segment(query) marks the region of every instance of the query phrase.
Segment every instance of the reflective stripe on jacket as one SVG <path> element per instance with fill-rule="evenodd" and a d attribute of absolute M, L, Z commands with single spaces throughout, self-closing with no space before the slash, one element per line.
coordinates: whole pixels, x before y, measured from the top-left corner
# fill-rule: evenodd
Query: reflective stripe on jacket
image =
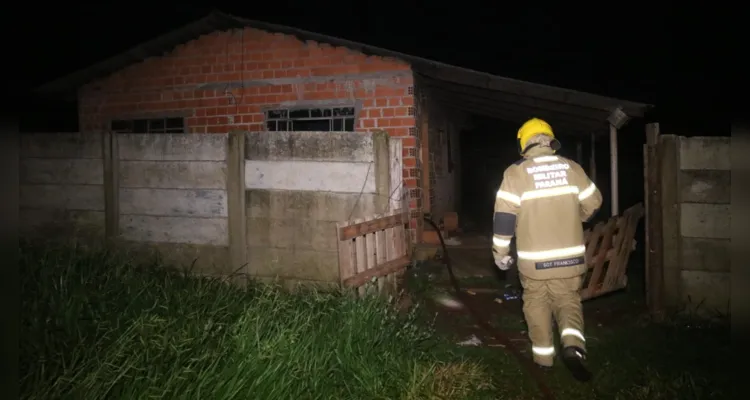
<path fill-rule="evenodd" d="M 524 158 L 506 169 L 496 198 L 494 218 L 493 252 L 496 259 L 508 254 L 511 239 L 515 234 L 519 272 L 532 279 L 550 279 L 574 277 L 585 273 L 587 269 L 584 258 L 585 250 L 582 222 L 589 220 L 600 207 L 602 202 L 602 195 L 578 163 L 557 155 L 548 147 L 533 147 L 527 152 Z"/>

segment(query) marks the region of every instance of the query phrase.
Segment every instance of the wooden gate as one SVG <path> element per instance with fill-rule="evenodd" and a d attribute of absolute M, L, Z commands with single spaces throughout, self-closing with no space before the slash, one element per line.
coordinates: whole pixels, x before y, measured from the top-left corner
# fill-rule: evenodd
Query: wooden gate
<path fill-rule="evenodd" d="M 393 293 L 396 289 L 397 278 L 411 262 L 410 240 L 407 225 L 409 221 L 409 213 L 399 210 L 389 215 L 378 215 L 365 219 L 360 218 L 337 225 L 338 239 L 339 264 L 342 287 L 357 289 L 360 295 L 364 295 L 368 288 L 366 284 L 370 282 L 377 282 L 372 288 L 377 287 L 377 293 Z"/>
<path fill-rule="evenodd" d="M 583 300 L 594 298 L 626 287 L 627 283 L 626 270 L 631 252 L 635 249 L 636 243 L 634 239 L 635 232 L 640 220 L 644 214 L 643 204 L 639 203 L 627 209 L 621 216 L 612 217 L 606 222 L 601 222 L 595 225 L 593 229 L 585 231 L 586 251 L 586 258 L 589 268 L 585 278 L 581 294 Z"/>

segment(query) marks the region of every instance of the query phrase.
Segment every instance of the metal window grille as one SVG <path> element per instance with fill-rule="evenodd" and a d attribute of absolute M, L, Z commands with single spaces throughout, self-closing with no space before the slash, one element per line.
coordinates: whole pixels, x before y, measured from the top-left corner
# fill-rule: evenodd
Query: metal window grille
<path fill-rule="evenodd" d="M 185 133 L 185 124 L 184 118 L 154 118 L 150 119 L 111 120 L 110 128 L 113 132 L 120 133 Z"/>
<path fill-rule="evenodd" d="M 324 107 L 320 108 L 292 109 L 278 109 L 265 111 L 266 127 L 267 131 L 341 131 L 352 132 L 355 128 L 356 114 L 355 107 Z"/>

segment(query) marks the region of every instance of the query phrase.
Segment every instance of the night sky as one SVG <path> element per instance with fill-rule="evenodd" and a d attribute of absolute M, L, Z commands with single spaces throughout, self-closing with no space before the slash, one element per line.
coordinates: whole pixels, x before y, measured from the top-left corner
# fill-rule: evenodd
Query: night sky
<path fill-rule="evenodd" d="M 51 6 L 48 13 L 37 17 L 27 36 L 34 51 L 27 53 L 21 78 L 13 83 L 22 91 L 89 65 L 204 15 L 213 8 L 243 17 L 298 27 L 490 73 L 658 105 L 657 119 L 663 124 L 681 123 L 673 129 L 689 134 L 716 134 L 717 127 L 708 123 L 717 112 L 717 91 L 706 73 L 711 57 L 710 40 L 699 40 L 706 34 L 697 27 L 705 10 L 681 7 L 679 14 L 668 8 L 646 11 L 600 5 L 599 9 L 571 10 L 567 3 L 540 6 L 503 4 L 494 8 L 471 6 L 469 2 L 403 2 L 273 1 L 273 7 L 258 5 L 242 6 L 240 2 L 213 2 L 208 6 L 162 3 L 159 8 L 135 5 L 86 5 L 76 9 Z M 60 18 L 63 13 L 73 18 Z"/>
<path fill-rule="evenodd" d="M 280 1 L 264 5 L 257 2 L 224 2 L 212 2 L 209 6 L 160 3 L 158 8 L 135 5 L 106 5 L 88 4 L 77 9 L 55 5 L 46 6 L 47 14 L 38 16 L 27 28 L 27 45 L 35 51 L 24 53 L 23 69 L 11 88 L 27 95 L 31 88 L 92 64 L 204 16 L 213 8 L 242 17 L 301 28 L 494 74 L 657 105 L 649 120 L 661 122 L 661 132 L 685 135 L 728 135 L 729 124 L 716 124 L 720 115 L 718 89 L 708 70 L 716 52 L 700 26 L 705 9 L 681 7 L 678 14 L 668 7 L 647 11 L 594 3 L 599 9 L 583 8 L 572 10 L 568 3 L 519 5 L 503 2 L 493 7 L 473 5 L 469 2 L 380 2 Z M 21 130 L 76 130 L 75 104 L 26 97 L 27 101 L 21 103 Z M 620 184 L 642 189 L 642 146 L 646 137 L 641 129 L 620 136 L 621 180 L 634 176 L 634 181 Z M 597 151 L 601 153 L 598 163 L 604 176 L 608 174 L 608 143 L 601 139 Z M 634 190 L 621 200 L 621 209 L 642 199 L 642 190 Z M 500 137 L 513 141 L 515 132 Z"/>

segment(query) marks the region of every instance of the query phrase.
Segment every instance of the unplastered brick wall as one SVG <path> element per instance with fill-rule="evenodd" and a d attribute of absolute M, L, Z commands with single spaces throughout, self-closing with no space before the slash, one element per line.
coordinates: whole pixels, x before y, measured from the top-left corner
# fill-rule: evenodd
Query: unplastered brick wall
<path fill-rule="evenodd" d="M 265 131 L 264 110 L 284 107 L 324 105 L 356 102 L 358 112 L 355 130 L 359 132 L 387 131 L 390 136 L 403 138 L 404 152 L 404 185 L 410 189 L 410 210 L 415 213 L 410 226 L 415 229 L 419 220 L 417 178 L 419 174 L 417 163 L 413 76 L 409 63 L 394 59 L 367 55 L 351 49 L 299 39 L 293 36 L 247 28 L 208 34 L 179 46 L 163 56 L 151 58 L 84 86 L 79 90 L 79 119 L 81 129 L 86 132 L 107 130 L 112 119 L 180 117 L 185 119 L 187 131 L 194 133 L 226 133 L 232 130 Z"/>

